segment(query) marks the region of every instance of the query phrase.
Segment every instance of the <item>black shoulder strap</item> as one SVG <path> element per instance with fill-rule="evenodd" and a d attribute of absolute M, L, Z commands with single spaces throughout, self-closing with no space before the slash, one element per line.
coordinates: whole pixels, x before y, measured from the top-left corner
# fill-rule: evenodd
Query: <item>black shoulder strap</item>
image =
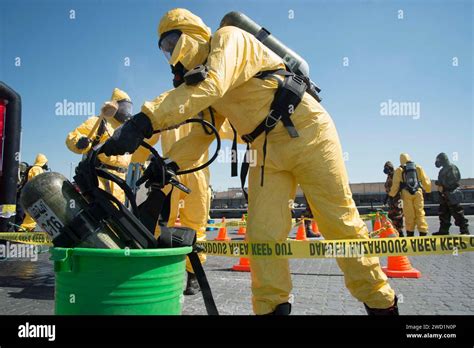
<path fill-rule="evenodd" d="M 205 305 L 208 315 L 219 315 L 217 307 L 213 298 L 212 292 L 206 276 L 200 260 L 196 251 L 192 251 L 188 256 L 191 264 L 196 276 L 199 285 L 201 289 Z"/>
<path fill-rule="evenodd" d="M 92 143 L 91 149 L 95 147 L 95 146 L 99 144 L 100 140 L 106 129 L 106 121 L 103 119 L 102 119 L 97 131 L 96 135 Z"/>
<path fill-rule="evenodd" d="M 245 189 L 245 184 L 249 169 L 250 164 L 248 159 L 250 148 L 250 144 L 251 143 L 247 142 L 247 146 L 243 161 L 242 161 L 240 174 L 241 186 L 242 191 L 246 200 L 247 203 L 248 201 L 248 193 Z"/>
<path fill-rule="evenodd" d="M 238 171 L 237 164 L 238 166 L 237 146 L 237 133 L 233 125 L 229 123 L 233 132 L 232 148 L 231 167 L 231 177 L 235 177 L 238 175 Z"/>

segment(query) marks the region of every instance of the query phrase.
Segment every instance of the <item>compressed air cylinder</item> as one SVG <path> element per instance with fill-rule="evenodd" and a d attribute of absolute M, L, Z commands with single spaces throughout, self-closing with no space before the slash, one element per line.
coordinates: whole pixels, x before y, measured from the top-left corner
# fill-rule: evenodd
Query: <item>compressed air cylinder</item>
<path fill-rule="evenodd" d="M 220 23 L 220 27 L 229 26 L 235 26 L 254 35 L 257 39 L 279 56 L 280 56 L 291 71 L 297 74 L 305 76 L 309 78 L 309 65 L 303 58 L 280 41 L 267 30 L 259 25 L 243 13 L 237 11 L 233 11 L 224 16 Z"/>
<path fill-rule="evenodd" d="M 77 219 L 78 216 L 83 217 L 82 221 L 88 222 L 80 226 L 83 230 L 87 226 L 88 231 L 80 230 L 87 236 L 77 245 L 68 245 L 68 247 L 101 248 L 113 249 L 124 248 L 123 244 L 113 231 L 106 225 L 100 221 L 96 221 L 89 215 L 85 214 L 85 208 L 89 205 L 72 184 L 62 174 L 54 172 L 46 172 L 35 177 L 28 181 L 22 190 L 20 201 L 23 207 L 38 224 L 45 231 L 50 235 L 55 246 L 65 246 L 63 245 L 56 245 L 61 238 L 57 239 L 64 231 L 64 227 L 72 229 L 78 228 Z"/>

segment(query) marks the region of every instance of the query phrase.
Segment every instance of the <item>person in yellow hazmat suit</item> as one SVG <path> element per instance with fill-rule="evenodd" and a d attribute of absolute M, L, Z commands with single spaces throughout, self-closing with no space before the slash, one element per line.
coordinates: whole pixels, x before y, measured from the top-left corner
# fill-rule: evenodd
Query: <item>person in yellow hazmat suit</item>
<path fill-rule="evenodd" d="M 431 191 L 431 182 L 421 166 L 417 165 L 413 162 L 408 154 L 402 153 L 400 156 L 400 165 L 395 171 L 393 177 L 393 181 L 389 196 L 394 197 L 401 191 L 405 221 L 406 231 L 407 237 L 414 237 L 415 226 L 418 229 L 420 236 L 426 236 L 428 232 L 428 225 L 425 216 L 423 190 L 429 194 Z"/>
<path fill-rule="evenodd" d="M 27 178 L 27 182 L 36 176 L 45 172 L 45 170 L 48 170 L 48 166 L 47 164 L 48 160 L 46 156 L 42 153 L 38 153 L 35 160 L 34 164 L 28 169 L 26 174 Z M 36 223 L 30 215 L 27 212 L 23 221 L 20 227 L 20 230 L 33 231 L 36 227 Z"/>
<path fill-rule="evenodd" d="M 113 135 L 115 130 L 119 127 L 132 116 L 132 103 L 130 98 L 127 93 L 117 88 L 113 90 L 110 102 L 106 102 L 101 111 L 101 115 L 91 117 L 67 135 L 66 142 L 68 149 L 77 154 L 86 154 L 93 147 L 106 141 L 109 137 Z M 117 156 L 107 156 L 101 153 L 98 157 L 101 164 L 98 166 L 123 179 L 125 178 L 131 158 L 131 154 L 124 154 Z M 115 183 L 99 177 L 99 187 L 112 194 L 123 203 L 125 200 L 125 195 L 122 189 Z"/>
<path fill-rule="evenodd" d="M 292 76 L 271 75 L 277 70 L 286 69 L 282 59 L 250 34 L 234 26 L 224 26 L 211 35 L 210 30 L 199 17 L 184 9 L 174 9 L 165 14 L 159 24 L 160 47 L 175 68 L 182 66 L 186 71 L 204 63 L 206 72 L 198 83 L 187 83 L 160 95 L 155 100 L 144 103 L 140 112 L 122 127 L 103 147 L 104 153 L 111 155 L 134 151 L 142 140 L 151 136 L 154 130 L 163 129 L 182 122 L 210 106 L 217 111 L 216 126 L 220 127 L 227 118 L 241 136 L 251 144 L 250 150 L 256 152 L 256 166 L 250 166 L 247 238 L 249 242 L 285 242 L 291 229 L 291 200 L 295 196 L 297 184 L 301 185 L 324 237 L 328 239 L 368 239 L 368 229 L 360 217 L 352 197 L 337 132 L 329 113 L 309 93 L 304 93 L 295 108 L 285 100 L 283 109 L 273 99 L 281 97 L 282 85 L 299 83 Z M 397 299 L 376 257 L 355 258 L 337 258 L 337 262 L 344 274 L 346 286 L 355 297 L 365 304 L 367 312 L 372 315 L 398 315 Z M 251 257 L 253 307 L 255 314 L 289 314 L 291 310 L 289 299 L 292 286 L 288 260 L 269 257 Z M 168 153 L 169 161 L 166 165 L 168 170 L 187 169 L 206 151 L 213 138 L 192 130 L 189 135 L 175 143 Z M 257 134 L 257 128 L 261 129 L 263 123 L 265 132 Z M 275 78 L 264 78 L 265 72 Z M 154 172 L 150 169 L 150 181 Z M 299 91 L 301 84 L 293 90 Z"/>

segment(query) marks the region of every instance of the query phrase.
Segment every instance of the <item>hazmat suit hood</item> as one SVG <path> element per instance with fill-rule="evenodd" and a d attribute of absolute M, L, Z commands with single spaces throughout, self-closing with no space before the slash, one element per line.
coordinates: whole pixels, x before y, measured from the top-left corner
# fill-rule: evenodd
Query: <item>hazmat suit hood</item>
<path fill-rule="evenodd" d="M 406 165 L 406 163 L 411 161 L 411 157 L 407 153 L 403 153 L 401 154 L 400 155 L 400 165 L 402 166 Z"/>
<path fill-rule="evenodd" d="M 35 160 L 34 165 L 35 166 L 43 167 L 48 161 L 47 157 L 44 154 L 40 153 L 36 156 Z"/>
<path fill-rule="evenodd" d="M 127 93 L 122 90 L 118 88 L 114 88 L 111 98 L 111 101 L 114 101 L 118 103 L 118 109 L 113 118 L 121 124 L 125 122 L 132 117 L 132 104 L 131 99 Z"/>
<path fill-rule="evenodd" d="M 436 158 L 435 165 L 437 168 L 444 167 L 450 164 L 448 156 L 444 153 L 439 153 Z"/>
<path fill-rule="evenodd" d="M 131 98 L 129 96 L 125 91 L 121 90 L 118 88 L 114 88 L 111 98 L 111 101 L 116 101 L 118 102 L 124 100 L 131 102 Z"/>
<path fill-rule="evenodd" d="M 158 28 L 158 37 L 163 38 L 169 31 L 180 31 L 181 35 L 171 55 L 169 62 L 172 66 L 176 66 L 180 62 L 186 70 L 190 70 L 205 62 L 209 53 L 210 49 L 211 29 L 204 24 L 201 18 L 197 16 L 185 9 L 178 8 L 167 12 L 161 19 Z"/>
<path fill-rule="evenodd" d="M 46 156 L 41 153 L 40 152 L 37 156 L 36 154 L 35 163 L 32 165 L 47 169 L 46 163 L 48 163 L 48 158 L 47 160 Z"/>

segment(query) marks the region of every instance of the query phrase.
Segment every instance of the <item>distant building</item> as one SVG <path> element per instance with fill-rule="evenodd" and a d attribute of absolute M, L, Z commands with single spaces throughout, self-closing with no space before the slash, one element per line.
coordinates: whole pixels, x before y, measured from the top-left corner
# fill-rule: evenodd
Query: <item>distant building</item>
<path fill-rule="evenodd" d="M 376 182 L 372 183 L 356 183 L 350 185 L 354 200 L 360 211 L 380 207 L 383 203 L 386 193 L 385 194 L 384 182 Z M 231 209 L 246 210 L 247 204 L 240 188 L 230 188 L 226 191 L 218 192 L 214 192 L 214 197 L 211 204 L 211 209 Z M 461 188 L 464 194 L 464 198 L 463 202 L 467 209 L 466 213 L 470 213 L 474 212 L 474 178 L 468 178 L 466 179 L 461 179 Z M 436 185 L 432 179 L 432 193 L 425 195 L 425 204 L 428 215 L 436 214 L 439 201 Z M 302 189 L 298 187 L 294 203 L 297 212 L 302 210 L 306 207 L 306 203 L 304 199 Z"/>

